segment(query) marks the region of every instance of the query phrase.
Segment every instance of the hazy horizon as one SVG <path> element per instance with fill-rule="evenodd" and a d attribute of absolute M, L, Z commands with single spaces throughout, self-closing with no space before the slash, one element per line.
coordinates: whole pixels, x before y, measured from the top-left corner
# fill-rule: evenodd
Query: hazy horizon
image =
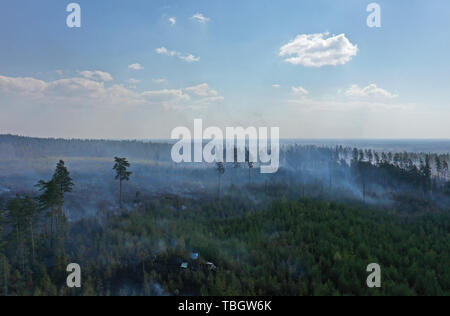
<path fill-rule="evenodd" d="M 446 153 L 450 153 L 450 139 L 305 139 L 289 139 L 283 138 L 279 140 L 281 145 L 312 145 L 324 147 L 333 147 L 337 146 L 350 147 L 356 147 L 366 149 L 372 149 L 378 151 L 409 152 L 430 152 L 446 154 Z M 12 136 L 15 137 L 22 137 L 34 139 L 49 140 L 65 140 L 88 141 L 114 141 L 150 143 L 173 144 L 180 140 L 176 139 L 102 139 L 88 138 L 84 139 L 78 138 L 38 137 L 34 137 L 6 134 L 0 134 L 0 142 L 2 137 Z M 193 139 L 193 143 L 199 140 Z M 204 144 L 209 140 L 203 140 Z"/>
<path fill-rule="evenodd" d="M 399 141 L 449 141 L 450 143 L 450 138 L 299 138 L 291 137 L 293 138 L 286 137 L 288 138 L 280 138 L 280 141 L 394 141 L 392 142 Z M 54 136 L 37 136 L 21 134 L 17 134 L 5 132 L 0 132 L 0 136 L 13 136 L 30 138 L 47 139 L 79 140 L 93 140 L 116 141 L 177 141 L 169 138 L 93 138 L 66 137 Z"/>

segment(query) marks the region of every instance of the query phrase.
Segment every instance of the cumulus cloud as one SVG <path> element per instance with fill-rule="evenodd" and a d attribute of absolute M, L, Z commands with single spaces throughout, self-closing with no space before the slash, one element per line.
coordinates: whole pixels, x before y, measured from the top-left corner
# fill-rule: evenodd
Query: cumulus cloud
<path fill-rule="evenodd" d="M 164 78 L 159 78 L 155 79 L 152 79 L 152 82 L 156 84 L 163 84 L 168 82 L 168 80 Z"/>
<path fill-rule="evenodd" d="M 85 78 L 95 80 L 106 82 L 113 81 L 113 79 L 112 75 L 106 72 L 95 70 L 97 71 L 91 71 L 85 70 L 87 71 L 83 71 L 79 72 L 80 75 Z"/>
<path fill-rule="evenodd" d="M 138 70 L 143 70 L 144 68 L 143 66 L 138 63 L 135 63 L 130 65 L 127 67 L 131 70 L 140 71 Z"/>
<path fill-rule="evenodd" d="M 319 33 L 315 34 L 303 34 L 299 35 L 293 40 L 280 48 L 280 56 L 285 58 L 285 62 L 297 65 L 301 65 L 307 67 L 320 67 L 329 65 L 332 66 L 343 65 L 350 61 L 358 52 L 358 47 L 350 42 L 344 34 L 329 36 L 329 33 Z"/>
<path fill-rule="evenodd" d="M 195 56 L 191 54 L 183 55 L 182 53 L 172 50 L 172 51 L 167 49 L 166 47 L 160 47 L 155 50 L 157 54 L 164 55 L 172 57 L 178 57 L 179 59 L 189 63 L 198 62 L 200 61 L 200 57 L 195 57 Z"/>
<path fill-rule="evenodd" d="M 22 99 L 27 100 L 31 99 L 35 102 L 65 106 L 66 105 L 78 107 L 80 106 L 115 105 L 122 106 L 138 104 L 142 102 L 140 96 L 132 91 L 125 88 L 121 85 L 113 85 L 109 87 L 105 87 L 104 82 L 94 80 L 81 77 L 68 78 L 51 81 L 45 81 L 33 78 L 28 78 L 16 77 L 16 78 L 0 76 L 0 91 L 1 91 Z"/>
<path fill-rule="evenodd" d="M 184 90 L 191 94 L 194 99 L 192 107 L 198 109 L 206 107 L 214 103 L 220 102 L 224 100 L 224 97 L 220 95 L 216 90 L 210 88 L 207 83 L 203 83 L 198 85 L 185 88 Z"/>
<path fill-rule="evenodd" d="M 151 91 L 147 91 L 142 94 L 146 101 L 152 104 L 158 104 L 164 106 L 164 108 L 174 110 L 187 110 L 185 109 L 198 110 L 203 109 L 209 106 L 224 100 L 224 97 L 220 95 L 217 91 L 210 88 L 208 84 L 204 83 L 199 85 L 178 89 L 167 89 Z"/>
<path fill-rule="evenodd" d="M 176 52 L 174 51 L 169 51 L 167 48 L 163 47 L 159 47 L 161 48 L 157 48 L 156 51 L 157 54 L 172 56 L 175 56 L 176 54 Z"/>
<path fill-rule="evenodd" d="M 41 80 L 29 77 L 20 77 L 16 78 L 10 77 L 0 76 L 0 91 L 7 93 L 12 93 L 25 94 L 31 96 L 35 96 L 39 95 L 44 91 L 47 86 L 46 82 Z"/>
<path fill-rule="evenodd" d="M 292 87 L 292 90 L 294 94 L 302 96 L 305 96 L 309 94 L 309 91 L 304 88 L 300 86 L 298 87 Z"/>
<path fill-rule="evenodd" d="M 221 101 L 224 99 L 216 90 L 210 88 L 208 84 L 206 83 L 179 89 L 168 89 L 137 92 L 118 84 L 110 86 L 105 86 L 105 82 L 89 79 L 82 77 L 68 78 L 51 81 L 45 81 L 33 78 L 11 77 L 0 76 L 0 92 L 12 95 L 24 101 L 30 100 L 40 104 L 77 107 L 83 106 L 100 107 L 117 107 L 143 105 L 144 106 L 160 106 L 167 109 L 200 109 Z M 130 79 L 130 82 L 138 83 L 137 79 Z"/>
<path fill-rule="evenodd" d="M 199 85 L 186 88 L 185 90 L 193 93 L 196 95 L 206 97 L 218 96 L 218 92 L 212 89 L 210 89 L 208 84 L 206 83 L 204 83 Z"/>
<path fill-rule="evenodd" d="M 173 27 L 177 22 L 177 21 L 175 17 L 170 17 L 169 20 L 170 23 Z"/>
<path fill-rule="evenodd" d="M 195 14 L 190 18 L 192 19 L 199 23 L 204 24 L 205 24 L 210 21 L 210 19 L 206 17 L 201 13 L 197 13 Z"/>
<path fill-rule="evenodd" d="M 366 98 L 368 97 L 387 98 L 389 99 L 396 98 L 398 95 L 392 93 L 384 89 L 380 88 L 375 84 L 371 84 L 361 89 L 358 85 L 354 84 L 349 89 L 345 91 L 345 95 L 349 97 L 361 97 Z"/>
<path fill-rule="evenodd" d="M 66 79 L 62 79 L 49 82 L 45 84 L 45 88 L 42 92 L 45 97 L 58 97 L 77 98 L 81 98 L 81 97 L 97 99 L 101 98 L 106 95 L 104 83 L 88 79 L 82 78 L 68 78 Z"/>
<path fill-rule="evenodd" d="M 179 56 L 180 59 L 187 62 L 191 63 L 200 61 L 200 57 L 195 57 L 194 55 L 190 54 L 186 56 Z"/>

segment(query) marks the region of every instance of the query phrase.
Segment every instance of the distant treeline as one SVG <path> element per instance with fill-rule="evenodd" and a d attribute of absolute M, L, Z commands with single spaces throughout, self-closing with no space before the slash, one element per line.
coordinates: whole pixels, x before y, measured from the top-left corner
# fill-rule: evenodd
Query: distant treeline
<path fill-rule="evenodd" d="M 50 157 L 54 156 L 77 157 L 113 157 L 117 155 L 124 156 L 135 159 L 142 159 L 168 161 L 170 160 L 170 153 L 171 145 L 162 143 L 147 143 L 139 141 L 90 140 L 69 139 L 36 138 L 8 135 L 0 135 L 0 159 L 12 159 L 17 158 L 21 159 Z"/>
<path fill-rule="evenodd" d="M 89 185 L 91 193 L 101 189 L 105 194 L 105 188 L 101 186 L 113 182 L 111 166 L 113 156 L 126 157 L 132 163 L 131 170 L 135 175 L 130 184 L 135 193 L 125 189 L 125 203 L 138 191 L 144 191 L 151 187 L 152 191 L 161 192 L 168 189 L 173 193 L 194 192 L 208 188 L 216 195 L 221 192 L 226 193 L 227 185 L 245 186 L 251 184 L 288 184 L 294 187 L 299 185 L 302 196 L 327 196 L 333 198 L 349 197 L 373 203 L 391 201 L 400 198 L 414 199 L 419 196 L 444 206 L 449 204 L 450 191 L 449 154 L 394 152 L 379 152 L 369 149 L 360 149 L 341 146 L 321 147 L 310 145 L 283 145 L 280 154 L 280 170 L 274 175 L 260 175 L 258 164 L 248 163 L 203 164 L 199 171 L 189 163 L 177 165 L 170 158 L 171 144 L 130 141 L 42 139 L 7 135 L 0 137 L 0 157 L 4 162 L 1 168 L 0 184 L 7 188 L 31 189 L 26 177 L 37 176 L 29 173 L 35 169 L 42 175 L 45 170 L 52 167 L 53 162 L 42 161 L 38 158 L 53 157 L 49 160 L 64 159 L 76 172 L 77 181 L 83 182 L 82 188 Z M 89 158 L 101 158 L 101 161 L 90 161 Z M 306 188 L 318 187 L 308 193 Z M 87 159 L 75 160 L 70 157 L 79 157 Z M 153 164 L 145 163 L 148 161 L 157 162 Z M 96 183 L 101 187 L 92 187 Z"/>
<path fill-rule="evenodd" d="M 170 153 L 172 145 L 168 143 L 156 142 L 146 142 L 134 140 L 117 141 L 113 140 L 92 140 L 70 139 L 34 138 L 11 135 L 0 135 L 0 159 L 19 159 L 53 157 L 104 157 L 123 156 L 132 159 L 144 159 L 158 161 L 171 161 Z M 280 154 L 285 167 L 291 167 L 298 170 L 303 165 L 312 161 L 318 166 L 324 161 L 345 162 L 349 163 L 352 159 L 356 159 L 374 164 L 386 163 L 394 165 L 403 169 L 411 168 L 412 164 L 419 167 L 428 161 L 432 170 L 432 175 L 448 178 L 448 167 L 450 160 L 450 151 L 444 154 L 405 152 L 381 152 L 369 149 L 362 150 L 350 147 L 338 146 L 333 147 L 309 145 L 283 145 Z"/>

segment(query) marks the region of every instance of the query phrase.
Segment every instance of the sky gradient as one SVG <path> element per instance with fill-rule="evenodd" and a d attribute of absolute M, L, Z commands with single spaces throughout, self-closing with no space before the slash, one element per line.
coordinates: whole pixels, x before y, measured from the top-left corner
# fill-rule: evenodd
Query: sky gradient
<path fill-rule="evenodd" d="M 234 1 L 218 0 L 174 1 L 144 0 L 74 1 L 81 5 L 81 28 L 68 28 L 66 7 L 71 1 L 49 0 L 16 0 L 0 2 L 0 132 L 41 137 L 136 139 L 169 138 L 171 130 L 178 126 L 192 127 L 194 118 L 202 118 L 205 126 L 278 126 L 282 138 L 450 138 L 450 96 L 449 85 L 450 63 L 450 2 L 446 0 L 422 1 L 413 0 L 377 1 L 381 7 L 381 28 L 369 28 L 366 23 L 368 1 L 352 0 L 342 1 L 254 0 Z"/>

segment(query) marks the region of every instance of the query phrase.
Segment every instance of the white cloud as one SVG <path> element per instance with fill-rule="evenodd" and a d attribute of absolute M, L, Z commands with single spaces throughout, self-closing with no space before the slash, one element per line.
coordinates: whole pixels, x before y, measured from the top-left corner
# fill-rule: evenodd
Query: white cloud
<path fill-rule="evenodd" d="M 169 56 L 173 57 L 177 57 L 181 60 L 191 63 L 200 61 L 200 57 L 196 57 L 193 55 L 192 54 L 184 55 L 182 53 L 175 51 L 168 50 L 166 47 L 160 47 L 155 50 L 157 54 Z"/>
<path fill-rule="evenodd" d="M 90 79 L 82 78 L 67 78 L 46 83 L 45 88 L 42 92 L 43 92 L 44 97 L 52 97 L 57 98 L 61 97 L 74 98 L 101 98 L 106 94 L 106 90 L 103 82 L 95 81 Z"/>
<path fill-rule="evenodd" d="M 385 98 L 390 98 L 388 99 L 396 98 L 398 95 L 391 93 L 388 91 L 384 89 L 380 88 L 375 84 L 371 84 L 366 87 L 362 88 L 361 89 L 358 85 L 354 84 L 349 89 L 345 91 L 345 95 L 349 97 L 364 97 Z"/>
<path fill-rule="evenodd" d="M 305 96 L 309 94 L 309 91 L 304 88 L 300 86 L 298 87 L 292 87 L 292 90 L 294 94 L 298 95 Z"/>
<path fill-rule="evenodd" d="M 174 56 L 178 53 L 174 51 L 169 51 L 168 49 L 164 47 L 159 47 L 161 48 L 157 48 L 156 51 L 157 54 L 172 56 Z"/>
<path fill-rule="evenodd" d="M 215 90 L 210 88 L 207 83 L 178 89 L 167 89 L 138 92 L 124 86 L 120 85 L 105 86 L 105 82 L 79 77 L 61 79 L 53 81 L 45 81 L 33 78 L 16 78 L 0 76 L 0 91 L 3 95 L 7 94 L 16 97 L 19 103 L 29 104 L 31 100 L 33 104 L 41 104 L 59 106 L 68 106 L 72 108 L 85 107 L 107 107 L 122 108 L 125 106 L 159 106 L 165 109 L 174 109 L 178 110 L 193 109 L 202 109 L 219 102 L 225 99 Z M 138 83 L 137 79 L 130 79 L 130 83 Z"/>
<path fill-rule="evenodd" d="M 135 63 L 130 65 L 127 67 L 131 70 L 140 71 L 138 70 L 143 70 L 144 68 L 143 66 L 138 63 Z"/>
<path fill-rule="evenodd" d="M 85 78 L 93 80 L 106 82 L 113 81 L 113 79 L 112 75 L 106 72 L 95 70 L 97 71 L 86 71 L 88 70 L 79 72 L 80 75 Z"/>
<path fill-rule="evenodd" d="M 152 79 L 152 82 L 156 84 L 163 84 L 168 82 L 168 80 L 164 78 L 159 78 L 155 79 Z"/>
<path fill-rule="evenodd" d="M 199 23 L 204 24 L 205 24 L 210 21 L 210 19 L 206 17 L 201 13 L 197 13 L 195 14 L 190 18 L 192 19 Z"/>
<path fill-rule="evenodd" d="M 170 17 L 169 20 L 170 23 L 173 27 L 177 22 L 177 21 L 175 17 Z"/>
<path fill-rule="evenodd" d="M 163 106 L 164 108 L 172 110 L 184 110 L 188 109 L 195 110 L 200 110 L 219 102 L 223 101 L 224 97 L 219 95 L 217 91 L 210 88 L 208 84 L 204 83 L 199 85 L 180 89 L 167 89 L 151 91 L 147 91 L 142 94 L 146 101 L 152 104 L 158 104 Z"/>
<path fill-rule="evenodd" d="M 0 91 L 7 93 L 13 93 L 24 94 L 32 96 L 36 96 L 40 94 L 44 91 L 47 86 L 46 82 L 41 80 L 29 77 L 20 77 L 16 78 L 10 77 L 0 76 Z"/>
<path fill-rule="evenodd" d="M 119 106 L 128 105 L 135 105 L 141 103 L 141 97 L 132 91 L 127 89 L 120 85 L 114 85 L 110 87 L 105 87 L 104 82 L 95 81 L 90 79 L 77 77 L 61 79 L 47 82 L 33 78 L 9 77 L 0 76 L 0 91 L 13 95 L 24 100 L 31 100 L 45 104 L 66 105 L 78 107 L 82 106 L 115 105 Z"/>
<path fill-rule="evenodd" d="M 186 56 L 179 56 L 180 59 L 190 63 L 197 62 L 201 61 L 200 60 L 200 57 L 195 57 L 194 55 L 190 54 Z"/>
<path fill-rule="evenodd" d="M 277 89 L 281 87 L 281 85 L 279 84 L 273 84 L 272 87 Z"/>
<path fill-rule="evenodd" d="M 185 90 L 191 92 L 197 96 L 210 97 L 218 96 L 218 92 L 209 88 L 209 85 L 206 83 L 204 83 L 199 85 L 186 88 Z"/>
<path fill-rule="evenodd" d="M 328 65 L 336 66 L 337 65 L 342 65 L 350 61 L 353 57 L 357 55 L 358 49 L 357 45 L 353 45 L 346 37 L 345 34 L 342 34 L 328 37 L 329 33 L 320 33 L 316 34 L 303 34 L 299 35 L 292 41 L 281 47 L 279 55 L 282 57 L 286 57 L 285 62 L 297 65 L 301 65 L 307 67 L 320 67 Z"/>
<path fill-rule="evenodd" d="M 189 108 L 197 110 L 208 107 L 209 105 L 217 103 L 223 101 L 224 97 L 220 95 L 216 90 L 210 88 L 207 83 L 203 83 L 195 86 L 188 87 L 184 89 L 186 92 L 191 93 L 193 100 Z"/>

